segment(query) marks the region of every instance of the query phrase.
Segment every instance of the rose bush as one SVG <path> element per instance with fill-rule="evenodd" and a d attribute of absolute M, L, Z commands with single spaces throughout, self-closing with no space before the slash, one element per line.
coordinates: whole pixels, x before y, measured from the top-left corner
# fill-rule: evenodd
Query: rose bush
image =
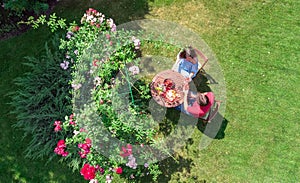
<path fill-rule="evenodd" d="M 55 15 L 51 15 L 48 21 L 45 16 L 41 16 L 37 20 L 29 19 L 29 23 L 36 27 L 40 24 L 47 24 L 55 32 L 59 27 L 66 30 L 65 38 L 61 38 L 59 48 L 64 51 L 64 58 L 59 65 L 61 69 L 71 73 L 72 79 L 68 81 L 71 86 L 73 113 L 63 119 L 55 119 L 52 124 L 53 130 L 60 138 L 52 151 L 68 162 L 75 169 L 79 170 L 84 179 L 93 182 L 111 182 L 114 176 L 121 176 L 133 181 L 137 178 L 150 175 L 155 181 L 160 173 L 158 165 L 153 153 L 160 152 L 163 148 L 157 135 L 157 129 L 153 128 L 155 121 L 149 117 L 149 112 L 145 106 L 150 98 L 148 83 L 136 76 L 140 73 L 138 54 L 142 43 L 138 38 L 139 33 L 121 30 L 117 32 L 115 22 L 96 10 L 89 8 L 82 17 L 80 24 L 72 23 L 68 26 L 63 19 L 58 19 Z M 126 92 L 122 93 L 125 88 Z"/>

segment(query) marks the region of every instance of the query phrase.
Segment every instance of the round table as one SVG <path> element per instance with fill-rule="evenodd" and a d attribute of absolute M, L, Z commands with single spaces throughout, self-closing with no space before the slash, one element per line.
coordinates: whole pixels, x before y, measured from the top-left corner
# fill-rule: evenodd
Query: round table
<path fill-rule="evenodd" d="M 184 95 L 183 91 L 183 87 L 185 83 L 185 78 L 179 73 L 175 71 L 171 70 L 166 70 L 157 74 L 152 80 L 152 82 L 150 86 L 151 88 L 151 94 L 153 98 L 156 102 L 162 106 L 170 108 L 175 107 L 183 103 L 183 99 Z M 168 97 L 171 92 L 172 94 L 172 100 Z M 171 84 L 167 86 L 164 84 L 168 83 L 168 85 L 171 81 Z"/>

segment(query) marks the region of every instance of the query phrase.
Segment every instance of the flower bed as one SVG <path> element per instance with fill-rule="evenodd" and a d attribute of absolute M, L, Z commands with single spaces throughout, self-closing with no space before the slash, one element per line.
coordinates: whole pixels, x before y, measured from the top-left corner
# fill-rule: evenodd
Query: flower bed
<path fill-rule="evenodd" d="M 136 33 L 128 31 L 117 31 L 113 20 L 93 9 L 88 9 L 82 18 L 80 26 L 73 22 L 70 26 L 65 25 L 65 20 L 59 19 L 52 14 L 48 24 L 53 32 L 59 27 L 67 29 L 66 37 L 60 40 L 59 48 L 65 52 L 65 57 L 59 65 L 61 69 L 71 73 L 72 77 L 69 83 L 72 87 L 72 95 L 73 113 L 63 119 L 57 119 L 53 121 L 53 131 L 60 137 L 53 151 L 69 163 L 74 169 L 78 169 L 85 180 L 89 180 L 93 182 L 111 182 L 115 176 L 121 176 L 133 181 L 144 176 L 151 176 L 153 180 L 157 179 L 160 171 L 153 153 L 162 154 L 156 129 L 151 127 L 156 123 L 149 117 L 149 113 L 143 104 L 151 97 L 147 82 L 134 77 L 139 74 L 139 59 L 136 59 L 141 45 Z M 29 22 L 35 26 L 46 21 L 43 15 L 37 20 L 30 19 Z M 125 96 L 121 93 L 125 89 Z"/>
<path fill-rule="evenodd" d="M 191 121 L 183 116 L 176 123 L 176 129 L 164 129 L 162 123 L 169 123 L 170 119 L 165 114 L 165 108 L 155 103 L 151 102 L 150 83 L 157 70 L 149 75 L 143 75 L 143 64 L 141 55 L 153 51 L 160 54 L 164 51 L 168 52 L 173 51 L 175 56 L 180 47 L 170 44 L 165 44 L 161 38 L 157 39 L 141 31 L 118 30 L 112 19 L 93 9 L 88 9 L 82 17 L 80 24 L 74 22 L 69 25 L 66 24 L 66 20 L 57 18 L 54 13 L 47 21 L 45 16 L 41 16 L 36 20 L 30 18 L 27 23 L 36 28 L 41 24 L 47 24 L 53 33 L 59 28 L 63 28 L 67 34 L 59 40 L 52 41 L 59 51 L 55 52 L 55 60 L 46 43 L 46 51 L 47 55 L 44 59 L 46 64 L 41 61 L 30 65 L 37 71 L 37 75 L 32 73 L 29 78 L 21 79 L 27 92 L 26 96 L 23 95 L 24 91 L 18 92 L 15 98 L 16 114 L 20 112 L 18 126 L 22 127 L 32 134 L 34 138 L 27 150 L 30 156 L 41 157 L 48 154 L 50 148 L 53 155 L 61 156 L 62 161 L 66 162 L 83 176 L 83 178 L 92 182 L 109 182 L 113 180 L 119 181 L 121 177 L 133 182 L 138 181 L 144 178 L 156 180 L 161 173 L 158 162 L 166 158 L 171 157 L 173 152 L 184 144 L 184 140 L 193 129 L 193 125 L 186 125 L 186 121 Z M 169 98 L 172 100 L 176 94 L 172 93 L 171 83 L 165 82 L 166 91 L 171 91 Z M 24 111 L 23 105 L 31 98 L 30 105 L 35 110 Z M 32 83 L 35 88 L 33 94 L 32 89 L 27 87 L 28 82 Z M 40 103 L 36 104 L 36 98 L 42 99 Z M 43 81 L 51 90 L 44 88 Z M 31 82 L 33 76 L 37 82 Z M 139 50 L 142 46 L 146 50 Z M 48 60 L 52 60 L 50 66 Z M 177 111 L 175 116 L 180 115 Z M 57 86 L 60 90 L 56 91 Z M 51 74 L 47 74 L 50 70 Z"/>

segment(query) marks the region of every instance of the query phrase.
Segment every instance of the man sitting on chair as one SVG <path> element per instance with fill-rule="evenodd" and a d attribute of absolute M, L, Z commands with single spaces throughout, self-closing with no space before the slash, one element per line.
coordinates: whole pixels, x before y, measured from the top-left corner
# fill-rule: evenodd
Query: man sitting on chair
<path fill-rule="evenodd" d="M 197 92 L 197 94 L 194 93 L 189 91 L 189 87 L 188 83 L 184 88 L 184 100 L 183 104 L 175 108 L 189 115 L 191 115 L 196 118 L 207 119 L 209 112 L 215 101 L 213 92 L 207 92 L 203 93 Z"/>

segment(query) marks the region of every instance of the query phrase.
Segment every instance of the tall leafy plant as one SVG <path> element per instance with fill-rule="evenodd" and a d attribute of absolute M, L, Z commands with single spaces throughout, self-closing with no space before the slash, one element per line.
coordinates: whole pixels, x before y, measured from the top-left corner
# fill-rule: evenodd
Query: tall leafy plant
<path fill-rule="evenodd" d="M 53 155 L 53 148 L 55 145 L 55 140 L 59 138 L 57 134 L 53 132 L 53 127 L 51 126 L 55 120 L 71 113 L 71 109 L 70 100 L 71 96 L 69 92 L 70 90 L 70 86 L 68 82 L 71 78 L 70 72 L 62 69 L 59 64 L 63 58 L 61 50 L 58 49 L 58 36 L 55 36 L 50 42 L 45 44 L 44 51 L 45 52 L 35 57 L 26 57 L 27 61 L 25 65 L 31 68 L 31 71 L 16 79 L 15 82 L 19 89 L 12 94 L 12 106 L 14 106 L 12 113 L 16 115 L 17 121 L 18 122 L 14 125 L 25 130 L 25 135 L 32 135 L 32 139 L 26 150 L 26 156 L 32 158 L 38 158 L 47 155 Z"/>

